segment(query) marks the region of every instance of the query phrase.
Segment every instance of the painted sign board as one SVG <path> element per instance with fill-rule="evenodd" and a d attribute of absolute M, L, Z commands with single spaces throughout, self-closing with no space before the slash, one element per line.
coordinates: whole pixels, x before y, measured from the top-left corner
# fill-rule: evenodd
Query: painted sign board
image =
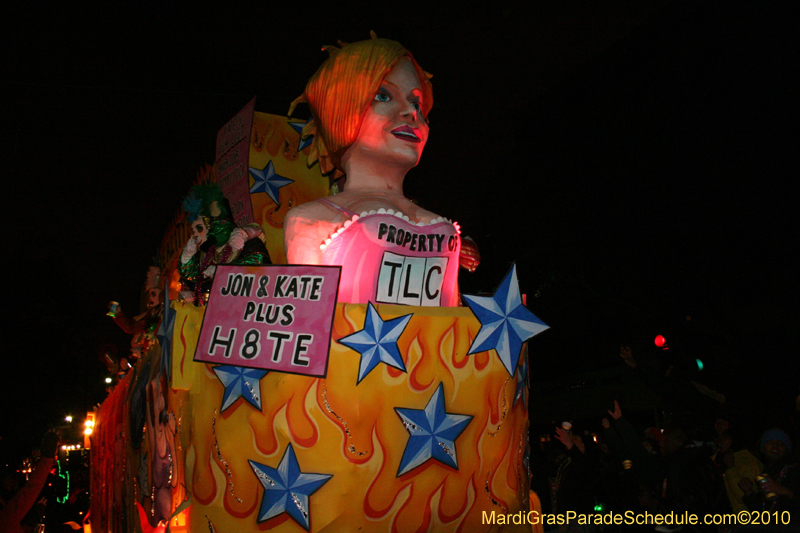
<path fill-rule="evenodd" d="M 264 266 L 219 266 L 216 271 L 195 354 L 194 361 L 254 368 L 320 377 L 326 377 L 333 318 L 336 305 L 340 266 L 302 266 L 268 265 Z"/>
<path fill-rule="evenodd" d="M 218 184 L 229 202 L 234 220 L 240 226 L 254 222 L 252 207 L 250 199 L 248 166 L 249 162 L 249 154 L 255 104 L 255 97 L 226 124 L 219 131 L 217 135 L 215 164 Z"/>

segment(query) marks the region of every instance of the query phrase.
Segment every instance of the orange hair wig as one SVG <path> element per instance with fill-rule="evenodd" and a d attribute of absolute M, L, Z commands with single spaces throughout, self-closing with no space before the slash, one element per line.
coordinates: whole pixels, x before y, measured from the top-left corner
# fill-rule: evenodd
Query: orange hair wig
<path fill-rule="evenodd" d="M 343 175 L 340 159 L 357 137 L 363 119 L 382 81 L 402 57 L 409 58 L 420 80 L 423 114 L 427 116 L 433 105 L 432 88 L 429 80 L 431 76 L 422 70 L 409 51 L 396 41 L 378 38 L 371 31 L 372 39 L 347 44 L 339 41 L 341 48 L 330 46 L 323 47 L 330 55 L 308 82 L 304 93 L 293 102 L 289 111 L 290 116 L 298 103 L 307 103 L 311 110 L 312 120 L 303 131 L 303 137 L 315 136 L 308 160 L 309 165 L 319 160 L 322 174 L 333 173 L 332 178 L 337 179 Z"/>

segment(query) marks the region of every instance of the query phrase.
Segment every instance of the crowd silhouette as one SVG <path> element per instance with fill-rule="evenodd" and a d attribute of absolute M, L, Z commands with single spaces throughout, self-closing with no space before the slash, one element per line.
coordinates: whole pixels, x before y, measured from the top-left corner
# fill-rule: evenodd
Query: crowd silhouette
<path fill-rule="evenodd" d="M 541 513 L 564 515 L 568 512 L 580 514 L 615 513 L 635 516 L 644 514 L 681 516 L 687 513 L 718 516 L 746 512 L 751 516 L 760 516 L 753 523 L 699 524 L 579 524 L 575 520 L 558 525 L 543 525 L 543 531 L 576 532 L 609 531 L 675 531 L 688 532 L 789 531 L 800 530 L 800 461 L 793 443 L 797 443 L 800 395 L 793 406 L 774 406 L 773 411 L 758 419 L 741 419 L 690 379 L 690 375 L 678 366 L 669 366 L 663 370 L 639 363 L 629 347 L 622 347 L 620 355 L 625 364 L 661 401 L 661 416 L 656 424 L 646 426 L 625 417 L 625 407 L 615 400 L 608 410 L 608 415 L 598 420 L 569 420 L 554 428 L 552 434 L 539 439 L 539 449 L 533 452 L 531 487 L 541 504 Z M 791 411 L 789 417 L 768 416 Z"/>

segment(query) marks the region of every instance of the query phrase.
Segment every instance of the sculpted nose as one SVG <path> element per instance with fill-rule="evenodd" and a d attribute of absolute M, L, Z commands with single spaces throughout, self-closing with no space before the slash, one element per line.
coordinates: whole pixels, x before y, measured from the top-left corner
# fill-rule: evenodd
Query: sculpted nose
<path fill-rule="evenodd" d="M 418 111 L 414 104 L 410 102 L 406 102 L 402 114 L 404 117 L 408 117 L 412 120 L 416 122 L 418 115 Z"/>

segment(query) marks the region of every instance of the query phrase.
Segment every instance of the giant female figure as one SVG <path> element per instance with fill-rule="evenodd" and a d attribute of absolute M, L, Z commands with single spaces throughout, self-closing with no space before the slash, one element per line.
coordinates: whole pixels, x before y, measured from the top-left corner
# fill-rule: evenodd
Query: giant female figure
<path fill-rule="evenodd" d="M 230 416 L 211 417 L 225 394 L 207 372 L 194 375 L 208 393 L 192 396 L 194 451 L 185 476 L 193 481 L 192 523 L 234 531 L 273 529 L 290 531 L 296 524 L 280 522 L 285 513 L 307 531 L 486 531 L 485 517 L 505 516 L 528 511 L 528 476 L 524 463 L 527 440 L 527 411 L 525 371 L 516 372 L 521 354 L 510 355 L 514 367 L 509 371 L 502 359 L 486 351 L 468 355 L 469 348 L 483 326 L 469 309 L 458 308 L 457 272 L 463 243 L 457 225 L 409 201 L 402 192 L 405 174 L 418 163 L 428 136 L 427 115 L 432 105 L 429 79 L 408 51 L 394 41 L 373 39 L 332 49 L 332 55 L 310 80 L 300 101 L 310 104 L 312 119 L 303 134 L 315 138 L 310 160 L 319 162 L 323 172 L 345 182 L 341 193 L 294 207 L 284 219 L 289 263 L 341 266 L 339 301 L 360 304 L 336 306 L 326 375 L 320 378 L 273 371 L 259 381 L 262 412 L 254 412 L 240 401 Z M 508 524 L 503 531 L 530 531 L 528 525 Z M 219 470 L 230 465 L 227 481 L 219 482 Z M 413 305 L 406 309 L 391 305 L 360 305 L 369 302 Z M 454 306 L 430 309 L 420 306 Z"/>
<path fill-rule="evenodd" d="M 376 302 L 432 306 L 458 306 L 457 273 L 460 259 L 464 267 L 473 270 L 478 261 L 477 250 L 469 240 L 463 255 L 459 228 L 456 224 L 418 206 L 404 196 L 403 182 L 408 171 L 418 164 L 429 133 L 427 118 L 433 103 L 430 79 L 406 49 L 396 42 L 377 38 L 327 49 L 331 56 L 310 80 L 303 95 L 293 103 L 306 102 L 311 109 L 312 121 L 304 132 L 305 136 L 313 135 L 315 142 L 308 162 L 319 161 L 322 171 L 343 183 L 343 193 L 298 206 L 288 213 L 284 230 L 289 264 L 342 265 L 338 301 L 356 303 Z"/>

